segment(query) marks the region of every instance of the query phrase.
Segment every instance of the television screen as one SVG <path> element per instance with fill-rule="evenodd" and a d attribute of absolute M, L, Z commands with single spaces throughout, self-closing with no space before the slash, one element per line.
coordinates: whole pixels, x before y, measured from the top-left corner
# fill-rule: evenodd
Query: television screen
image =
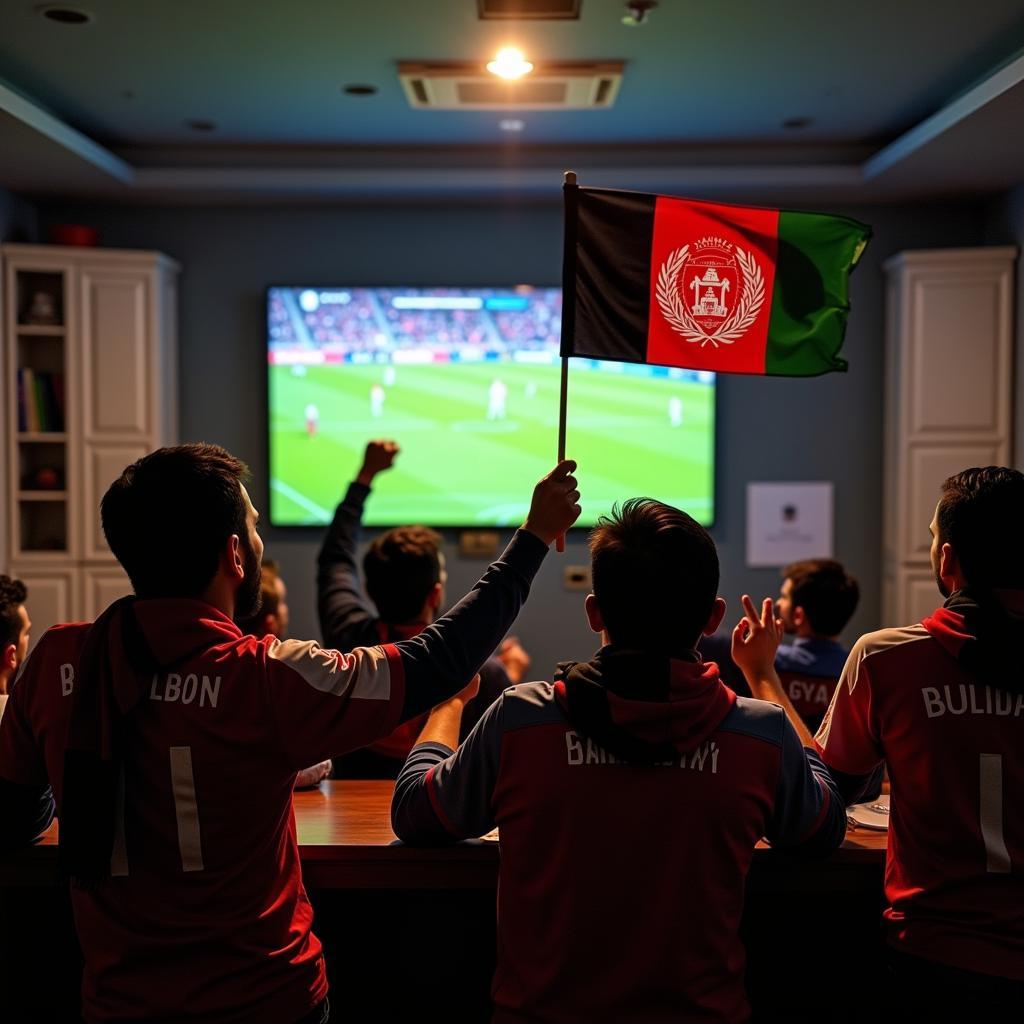
<path fill-rule="evenodd" d="M 535 481 L 554 465 L 557 447 L 560 361 L 558 353 L 561 291 L 556 288 L 271 287 L 268 291 L 269 496 L 271 521 L 275 526 L 327 524 L 370 439 L 395 438 L 402 450 L 394 468 L 376 479 L 363 521 L 372 527 L 419 523 L 440 527 L 506 527 L 522 523 Z M 713 518 L 715 375 L 705 372 L 576 359 L 570 361 L 566 452 L 579 463 L 583 526 L 591 525 L 616 502 L 635 495 L 650 495 L 682 508 L 706 525 Z"/>

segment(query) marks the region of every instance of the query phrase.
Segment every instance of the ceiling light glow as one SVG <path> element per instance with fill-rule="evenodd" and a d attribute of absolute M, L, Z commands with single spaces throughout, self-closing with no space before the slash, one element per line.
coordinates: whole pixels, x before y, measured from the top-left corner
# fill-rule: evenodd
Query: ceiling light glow
<path fill-rule="evenodd" d="M 507 80 L 514 80 L 522 77 L 534 69 L 534 65 L 525 59 L 521 51 L 514 47 L 504 47 L 498 53 L 495 58 L 486 65 L 488 71 Z"/>

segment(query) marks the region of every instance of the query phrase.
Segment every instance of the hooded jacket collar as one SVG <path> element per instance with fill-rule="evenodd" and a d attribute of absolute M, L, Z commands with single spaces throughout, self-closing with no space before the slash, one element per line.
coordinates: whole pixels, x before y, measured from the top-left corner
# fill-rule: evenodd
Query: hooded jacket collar
<path fill-rule="evenodd" d="M 649 762 L 669 760 L 696 748 L 716 730 L 734 705 L 736 694 L 720 680 L 717 664 L 702 661 L 695 651 L 678 658 L 610 646 L 602 647 L 590 662 L 566 662 L 559 665 L 554 684 L 556 699 L 575 727 L 614 755 L 630 761 Z"/>
<path fill-rule="evenodd" d="M 942 607 L 923 620 L 924 629 L 971 675 L 982 676 L 987 684 L 1014 693 L 1024 693 L 1024 679 L 1019 670 L 1021 652 L 1024 647 L 1024 590 L 977 591 L 966 588 L 952 593 Z"/>

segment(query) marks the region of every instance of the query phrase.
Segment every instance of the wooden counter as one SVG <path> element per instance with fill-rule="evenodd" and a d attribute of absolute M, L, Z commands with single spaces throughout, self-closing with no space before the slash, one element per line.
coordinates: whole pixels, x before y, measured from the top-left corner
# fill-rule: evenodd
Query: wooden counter
<path fill-rule="evenodd" d="M 305 882 L 310 889 L 468 889 L 495 888 L 498 868 L 498 843 L 474 840 L 442 848 L 423 849 L 405 846 L 396 839 L 389 822 L 392 785 L 390 781 L 324 781 L 319 788 L 294 794 L 296 822 Z M 826 860 L 811 862 L 774 851 L 762 843 L 755 854 L 750 883 L 756 888 L 818 888 L 827 891 L 880 878 L 885 856 L 886 833 L 851 829 L 842 847 Z M 56 880 L 57 823 L 53 824 L 36 845 L 0 863 L 0 885 L 53 884 Z"/>
<path fill-rule="evenodd" d="M 400 1020 L 421 1017 L 424 1006 L 445 1006 L 445 1020 L 473 1024 L 490 1019 L 489 984 L 495 962 L 497 843 L 475 840 L 440 849 L 417 849 L 399 844 L 389 826 L 392 782 L 338 780 L 295 795 L 294 803 L 305 882 L 315 910 L 315 930 L 323 944 L 337 1016 L 351 1020 Z M 756 851 L 748 880 L 741 936 L 748 950 L 747 985 L 755 1009 L 765 1020 L 862 1021 L 857 1001 L 837 1001 L 835 994 L 843 978 L 882 975 L 881 912 L 885 833 L 850 831 L 842 848 L 823 861 L 806 861 L 763 847 Z M 36 845 L 0 862 L 0 1020 L 78 1020 L 81 956 L 73 926 L 68 890 L 57 875 L 56 823 Z M 30 1005 L 32 1013 L 19 1018 L 13 1007 Z"/>

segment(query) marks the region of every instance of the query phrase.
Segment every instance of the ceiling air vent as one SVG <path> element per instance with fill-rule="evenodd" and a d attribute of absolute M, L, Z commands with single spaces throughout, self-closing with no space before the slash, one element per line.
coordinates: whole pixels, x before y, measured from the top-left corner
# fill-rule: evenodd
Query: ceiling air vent
<path fill-rule="evenodd" d="M 624 61 L 602 61 L 598 62 L 568 62 L 540 65 L 526 78 L 514 81 L 502 80 L 489 73 L 480 65 L 469 63 L 440 63 L 400 62 L 398 66 L 400 79 L 411 107 L 446 110 L 518 109 L 523 110 L 601 109 L 613 106 L 620 87 L 624 65 Z"/>
<path fill-rule="evenodd" d="M 549 20 L 562 19 L 567 20 L 578 19 L 579 15 L 581 0 L 478 0 L 478 8 L 479 18 L 483 20 L 493 20 L 512 19 L 523 20 L 540 19 Z"/>

